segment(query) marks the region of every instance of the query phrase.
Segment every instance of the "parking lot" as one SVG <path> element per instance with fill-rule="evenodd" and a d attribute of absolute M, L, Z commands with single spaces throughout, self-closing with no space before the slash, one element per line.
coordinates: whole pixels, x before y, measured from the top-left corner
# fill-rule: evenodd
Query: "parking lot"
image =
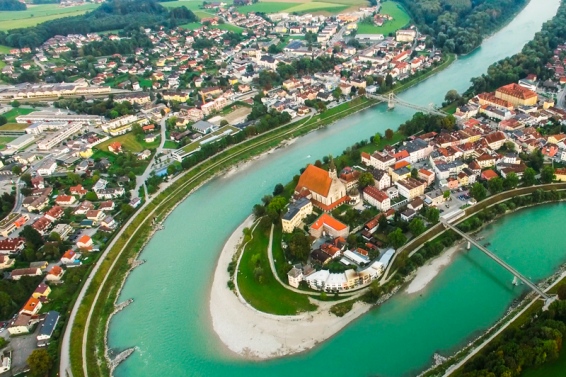
<path fill-rule="evenodd" d="M 10 338 L 10 343 L 6 349 L 12 350 L 12 368 L 9 373 L 16 375 L 23 372 L 27 369 L 27 359 L 32 352 L 37 348 L 37 341 L 36 337 L 39 331 L 40 324 L 37 324 L 34 332 L 26 335 L 22 335 Z M 2 334 L 7 333 L 6 329 Z M 10 374 L 6 374 L 8 377 Z"/>

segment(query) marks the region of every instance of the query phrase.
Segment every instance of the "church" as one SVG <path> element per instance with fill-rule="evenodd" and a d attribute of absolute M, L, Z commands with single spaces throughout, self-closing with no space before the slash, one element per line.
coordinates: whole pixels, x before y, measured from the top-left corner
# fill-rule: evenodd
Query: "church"
<path fill-rule="evenodd" d="M 303 197 L 310 199 L 313 205 L 325 211 L 330 211 L 340 205 L 349 201 L 346 191 L 346 185 L 338 178 L 336 168 L 332 160 L 329 167 L 329 172 L 313 165 L 308 165 L 304 172 L 300 176 L 298 183 L 295 189 L 295 199 Z"/>

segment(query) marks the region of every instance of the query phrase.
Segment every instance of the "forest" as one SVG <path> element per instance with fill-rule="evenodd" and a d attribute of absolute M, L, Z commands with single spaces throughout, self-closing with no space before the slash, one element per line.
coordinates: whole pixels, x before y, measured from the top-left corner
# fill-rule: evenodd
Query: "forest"
<path fill-rule="evenodd" d="M 551 59 L 557 46 L 566 42 L 566 4 L 562 2 L 554 18 L 543 25 L 542 30 L 535 35 L 534 39 L 528 42 L 519 53 L 501 60 L 491 65 L 488 69 L 487 74 L 472 79 L 472 85 L 465 94 L 465 97 L 471 97 L 479 93 L 492 91 L 501 86 L 512 82 L 516 82 L 521 79 L 532 73 L 537 75 L 539 80 L 545 80 L 552 77 L 553 72 L 545 67 Z"/>
<path fill-rule="evenodd" d="M 67 17 L 45 22 L 33 27 L 16 29 L 5 32 L 0 32 L 0 44 L 16 47 L 37 47 L 55 35 L 83 34 L 123 29 L 127 31 L 139 29 L 141 27 L 151 27 L 161 25 L 175 28 L 177 25 L 199 21 L 193 12 L 184 7 L 175 8 L 168 10 L 154 0 L 128 0 L 122 1 L 112 0 L 103 3 L 99 8 L 80 16 Z"/>
<path fill-rule="evenodd" d="M 0 11 L 17 11 L 26 10 L 27 8 L 26 4 L 23 3 L 17 0 L 0 0 Z"/>
<path fill-rule="evenodd" d="M 409 12 L 416 23 L 421 33 L 433 36 L 434 47 L 442 49 L 447 52 L 453 52 L 459 54 L 469 53 L 481 44 L 483 38 L 496 30 L 526 4 L 527 0 L 500 0 L 496 1 L 488 0 L 399 0 Z"/>

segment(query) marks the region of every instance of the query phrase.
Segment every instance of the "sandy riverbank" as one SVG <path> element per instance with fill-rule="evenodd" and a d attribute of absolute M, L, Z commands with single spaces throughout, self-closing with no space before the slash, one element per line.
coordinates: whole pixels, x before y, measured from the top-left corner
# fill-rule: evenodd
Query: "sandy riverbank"
<path fill-rule="evenodd" d="M 417 293 L 423 289 L 439 274 L 442 269 L 450 264 L 454 255 L 466 245 L 461 241 L 455 245 L 446 250 L 440 255 L 417 269 L 415 278 L 410 282 L 405 292 L 409 294 Z"/>
<path fill-rule="evenodd" d="M 219 258 L 214 277 L 210 299 L 210 311 L 214 330 L 227 348 L 245 358 L 253 360 L 275 358 L 304 351 L 331 337 L 353 320 L 369 310 L 372 306 L 362 303 L 356 303 L 351 311 L 343 317 L 337 317 L 328 311 L 333 302 L 324 303 L 316 302 L 319 308 L 316 312 L 311 312 L 293 316 L 277 316 L 259 312 L 248 305 L 243 299 L 227 288 L 228 275 L 227 268 L 238 245 L 241 241 L 243 228 L 252 226 L 251 216 L 235 230 L 226 243 Z"/>

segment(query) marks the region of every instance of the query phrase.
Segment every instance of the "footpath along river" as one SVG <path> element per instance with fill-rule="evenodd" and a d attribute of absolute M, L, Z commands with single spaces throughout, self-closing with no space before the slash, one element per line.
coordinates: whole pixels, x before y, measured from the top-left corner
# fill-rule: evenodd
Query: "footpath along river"
<path fill-rule="evenodd" d="M 111 319 L 108 345 L 116 350 L 136 346 L 136 352 L 115 370 L 116 377 L 171 376 L 286 376 L 297 373 L 324 374 L 330 376 L 408 376 L 428 366 L 435 351 L 447 353 L 458 348 L 472 336 L 493 324 L 524 288 L 511 288 L 509 275 L 477 251 L 459 255 L 425 290 L 413 295 L 399 294 L 381 307 L 368 313 L 314 350 L 295 356 L 264 362 L 245 361 L 227 352 L 212 329 L 209 313 L 210 288 L 217 259 L 225 241 L 233 231 L 249 214 L 253 205 L 265 194 L 270 193 L 276 183 L 289 181 L 306 164 L 327 154 L 337 154 L 357 141 L 389 128 L 395 129 L 412 115 L 412 110 L 398 108 L 389 113 L 383 105 L 350 116 L 327 128 L 308 134 L 291 144 L 206 184 L 185 200 L 167 219 L 164 230 L 156 233 L 140 256 L 148 262 L 133 271 L 127 280 L 119 301 L 133 297 L 134 303 Z M 475 52 L 458 60 L 446 70 L 401 94 L 405 101 L 426 105 L 432 102 L 439 104 L 449 89 L 466 90 L 471 78 L 484 73 L 493 62 L 517 52 L 557 10 L 559 0 L 531 0 L 530 4 L 502 30 L 491 37 Z M 492 248 L 529 277 L 539 279 L 549 275 L 566 258 L 566 254 L 551 237 L 540 239 L 541 234 L 561 234 L 560 222 L 554 220 L 566 217 L 566 205 L 553 205 L 521 211 L 498 222 L 487 230 Z M 543 257 L 532 250 L 545 250 Z"/>

